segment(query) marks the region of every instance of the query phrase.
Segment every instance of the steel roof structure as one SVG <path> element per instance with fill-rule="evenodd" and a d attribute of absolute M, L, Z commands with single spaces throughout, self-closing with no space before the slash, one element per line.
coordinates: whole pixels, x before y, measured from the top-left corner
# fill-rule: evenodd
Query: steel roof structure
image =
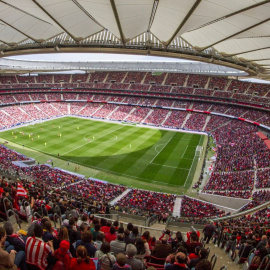
<path fill-rule="evenodd" d="M 181 73 L 187 73 L 220 76 L 226 76 L 243 77 L 248 75 L 246 72 L 223 66 L 208 63 L 196 62 L 189 62 L 143 61 L 82 61 L 78 62 L 64 61 L 35 61 L 19 60 L 2 58 L 0 61 L 0 73 L 37 73 L 44 72 L 67 71 L 82 71 L 86 72 L 101 71 L 123 71 L 146 72 L 150 72 L 154 71 L 158 72 Z"/>
<path fill-rule="evenodd" d="M 100 52 L 142 54 L 190 59 L 227 66 L 233 68 L 244 70 L 254 77 L 270 79 L 270 0 L 138 0 L 0 0 L 0 48 L 1 56 L 6 56 L 30 53 L 63 52 Z"/>

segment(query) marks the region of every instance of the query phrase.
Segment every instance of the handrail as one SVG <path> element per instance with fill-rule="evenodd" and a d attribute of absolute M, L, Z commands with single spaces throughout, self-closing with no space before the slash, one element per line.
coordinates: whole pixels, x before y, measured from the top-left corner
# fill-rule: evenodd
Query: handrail
<path fill-rule="evenodd" d="M 55 229 L 57 227 L 56 224 L 56 220 L 59 220 L 60 226 L 61 228 L 62 224 L 62 217 L 60 216 L 56 213 L 54 213 L 53 217 L 55 218 L 53 218 Z"/>
<path fill-rule="evenodd" d="M 214 268 L 217 260 L 217 256 L 215 253 L 211 258 L 210 263 L 211 261 L 212 269 L 213 270 Z"/>
<path fill-rule="evenodd" d="M 146 225 L 149 227 L 157 222 L 158 218 L 157 216 L 153 216 L 149 217 L 146 221 Z"/>
<path fill-rule="evenodd" d="M 211 220 L 216 221 L 220 221 L 230 219 L 232 219 L 244 216 L 251 213 L 255 212 L 264 208 L 265 208 L 265 207 L 270 205 L 270 201 L 266 202 L 265 203 L 255 207 L 242 212 L 218 218 L 214 218 Z"/>
<path fill-rule="evenodd" d="M 41 204 L 41 208 L 42 218 L 44 215 L 43 213 L 44 211 L 46 215 L 44 216 L 48 216 L 48 211 L 45 205 L 46 204 Z"/>
<path fill-rule="evenodd" d="M 37 216 L 37 218 L 42 218 L 42 214 L 41 216 L 38 212 L 33 212 L 33 217 Z"/>
<path fill-rule="evenodd" d="M 21 227 L 20 220 L 17 214 L 11 209 L 10 209 L 6 212 L 7 216 L 7 219 L 10 223 L 11 221 L 10 217 L 12 216 L 9 216 L 9 213 L 13 213 L 11 214 L 14 215 L 16 220 L 16 222 L 18 225 L 21 230 Z"/>
<path fill-rule="evenodd" d="M 266 264 L 266 261 L 268 266 L 270 259 L 270 255 L 266 255 L 263 259 L 259 266 L 258 270 L 264 269 L 268 269 L 263 265 Z M 267 260 L 268 258 L 268 262 Z"/>
<path fill-rule="evenodd" d="M 114 221 L 115 220 L 119 221 L 119 214 L 116 214 L 113 213 L 109 214 L 98 214 L 98 216 L 102 218 L 102 217 L 107 219 L 110 220 Z M 113 218 L 110 218 L 114 216 L 116 216 L 116 219 L 111 219 Z M 105 217 L 108 216 L 108 218 Z M 95 216 L 97 216 L 96 214 Z"/>
<path fill-rule="evenodd" d="M 267 265 L 266 265 L 265 269 L 269 269 L 270 263 L 270 255 L 266 255 L 268 256 L 264 256 L 269 258 L 268 261 Z"/>
<path fill-rule="evenodd" d="M 54 213 L 59 215 L 60 217 L 61 215 L 61 210 L 59 205 L 56 205 L 54 208 Z"/>
<path fill-rule="evenodd" d="M 8 209 L 6 207 L 6 203 L 4 202 L 8 201 L 7 202 L 13 210 L 12 206 L 13 208 L 13 205 L 11 201 L 6 197 L 2 199 L 4 200 L 3 201 L 4 209 L 7 216 Z"/>
<path fill-rule="evenodd" d="M 164 229 L 153 228 L 145 226 L 140 225 L 136 225 L 136 227 L 137 227 L 142 231 L 140 232 L 147 230 L 153 230 L 163 233 Z M 121 225 L 126 225 L 129 223 L 121 221 L 119 222 L 121 227 Z M 102 216 L 96 215 L 95 216 L 95 217 L 102 218 Z M 108 219 L 107 217 L 107 220 L 111 221 L 115 221 L 112 219 Z M 176 233 L 176 231 L 172 231 L 172 233 Z"/>

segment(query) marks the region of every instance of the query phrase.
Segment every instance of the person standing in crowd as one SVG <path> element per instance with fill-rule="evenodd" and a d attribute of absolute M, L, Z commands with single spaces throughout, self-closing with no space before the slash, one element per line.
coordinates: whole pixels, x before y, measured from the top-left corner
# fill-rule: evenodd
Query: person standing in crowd
<path fill-rule="evenodd" d="M 215 228 L 214 223 L 212 220 L 210 223 L 205 226 L 203 230 L 204 234 L 204 242 L 205 240 L 207 244 L 208 244 L 212 236 L 215 231 Z"/>

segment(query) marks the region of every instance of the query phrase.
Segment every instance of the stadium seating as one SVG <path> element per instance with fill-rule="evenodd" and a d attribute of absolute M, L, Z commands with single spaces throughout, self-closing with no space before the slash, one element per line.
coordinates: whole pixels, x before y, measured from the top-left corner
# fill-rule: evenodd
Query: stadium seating
<path fill-rule="evenodd" d="M 182 199 L 181 208 L 181 212 L 180 216 L 185 217 L 196 217 L 200 218 L 219 217 L 226 215 L 225 211 L 219 210 L 218 208 L 211 204 L 195 199 L 186 196 Z"/>
<path fill-rule="evenodd" d="M 132 72 L 118 73 L 107 72 L 103 73 L 64 76 L 60 75 L 42 75 L 32 78 L 17 76 L 2 76 L 0 80 L 0 89 L 19 87 L 34 85 L 38 87 L 44 83 L 53 86 L 74 86 L 78 81 L 84 86 L 92 88 L 107 89 L 106 96 L 102 91 L 85 92 L 52 92 L 44 90 L 33 92 L 24 91 L 4 92 L 0 95 L 0 100 L 2 104 L 22 103 L 15 106 L 3 106 L 0 111 L 0 128 L 4 129 L 29 121 L 46 119 L 70 114 L 87 117 L 108 118 L 114 120 L 128 121 L 173 128 L 181 128 L 184 124 L 184 129 L 202 131 L 205 125 L 205 131 L 210 133 L 216 145 L 216 161 L 209 179 L 205 184 L 203 193 L 242 198 L 252 198 L 251 202 L 242 207 L 241 212 L 269 201 L 270 197 L 269 185 L 270 169 L 270 159 L 269 150 L 261 138 L 255 133 L 259 130 L 256 125 L 234 119 L 208 114 L 203 114 L 186 111 L 170 110 L 153 107 L 160 106 L 216 112 L 239 117 L 270 126 L 270 117 L 268 111 L 216 103 L 206 102 L 198 102 L 193 96 L 210 96 L 220 98 L 230 98 L 262 104 L 269 102 L 269 90 L 268 86 L 225 79 L 196 75 L 192 76 L 188 75 L 166 74 L 159 75 Z M 49 200 L 62 208 L 64 204 L 78 213 L 79 222 L 84 213 L 87 217 L 87 224 L 91 222 L 87 214 L 89 203 L 101 214 L 106 212 L 106 204 L 126 191 L 127 187 L 107 183 L 84 178 L 46 165 L 38 165 L 27 167 L 19 167 L 12 162 L 27 159 L 26 157 L 5 147 L 0 144 L 0 166 L 1 170 L 29 179 L 23 181 L 23 185 L 30 191 L 36 192 L 35 211 L 41 212 L 39 201 L 40 197 L 45 196 Z M 268 224 L 270 215 L 269 207 L 233 220 L 228 218 L 224 223 L 216 224 L 219 229 L 213 238 L 217 240 L 226 235 L 224 242 L 225 247 L 231 239 L 229 235 L 237 235 L 237 248 L 240 249 L 247 239 L 254 240 L 254 247 L 258 245 L 257 233 L 261 238 Z M 138 215 L 149 214 L 159 217 L 163 213 L 172 213 L 176 196 L 168 194 L 136 189 L 132 188 L 126 195 L 117 202 L 115 210 Z M 183 222 L 187 220 L 196 224 L 204 224 L 203 218 L 224 217 L 228 214 L 218 209 L 215 205 L 185 196 L 182 200 L 181 209 L 179 220 Z M 168 99 L 162 98 L 162 94 L 172 94 L 192 95 L 191 100 Z M 148 92 L 144 97 L 134 96 L 124 93 L 126 89 L 130 90 Z M 146 105 L 150 107 L 101 103 L 105 101 L 117 103 L 121 102 L 138 105 Z M 59 102 L 59 100 L 93 100 L 95 103 L 77 102 Z M 121 90 L 123 96 L 115 95 L 115 90 Z M 197 85 L 202 88 L 193 89 L 192 85 Z M 151 91 L 161 95 L 152 96 Z M 50 99 L 58 102 L 47 103 Z M 30 103 L 30 102 L 43 100 L 39 103 Z M 25 136 L 17 133 L 12 136 Z M 34 186 L 29 180 L 35 180 Z M 182 87 L 186 82 L 188 87 Z M 149 260 L 146 265 L 151 266 Z M 252 265 L 259 265 L 251 261 Z"/>

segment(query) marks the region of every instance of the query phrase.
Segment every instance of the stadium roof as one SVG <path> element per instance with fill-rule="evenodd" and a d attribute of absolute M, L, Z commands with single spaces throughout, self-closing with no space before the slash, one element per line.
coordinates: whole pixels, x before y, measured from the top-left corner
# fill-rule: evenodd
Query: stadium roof
<path fill-rule="evenodd" d="M 249 75 L 244 71 L 242 71 L 232 68 L 214 64 L 176 59 L 172 60 L 172 59 L 148 56 L 142 56 L 102 54 L 76 54 L 76 60 L 72 59 L 73 54 L 67 54 L 62 54 L 44 55 L 32 55 L 9 57 L 0 59 L 0 69 L 2 73 L 29 73 L 52 72 L 67 72 L 71 73 L 101 71 L 123 71 L 146 72 L 153 72 L 188 73 L 208 75 L 243 77 Z"/>
<path fill-rule="evenodd" d="M 152 55 L 183 58 L 220 64 L 247 71 L 250 75 L 270 80 L 270 0 L 265 1 L 257 0 L 121 0 L 4 0 L 0 0 L 0 51 L 2 56 L 30 53 L 57 52 L 105 52 Z"/>

